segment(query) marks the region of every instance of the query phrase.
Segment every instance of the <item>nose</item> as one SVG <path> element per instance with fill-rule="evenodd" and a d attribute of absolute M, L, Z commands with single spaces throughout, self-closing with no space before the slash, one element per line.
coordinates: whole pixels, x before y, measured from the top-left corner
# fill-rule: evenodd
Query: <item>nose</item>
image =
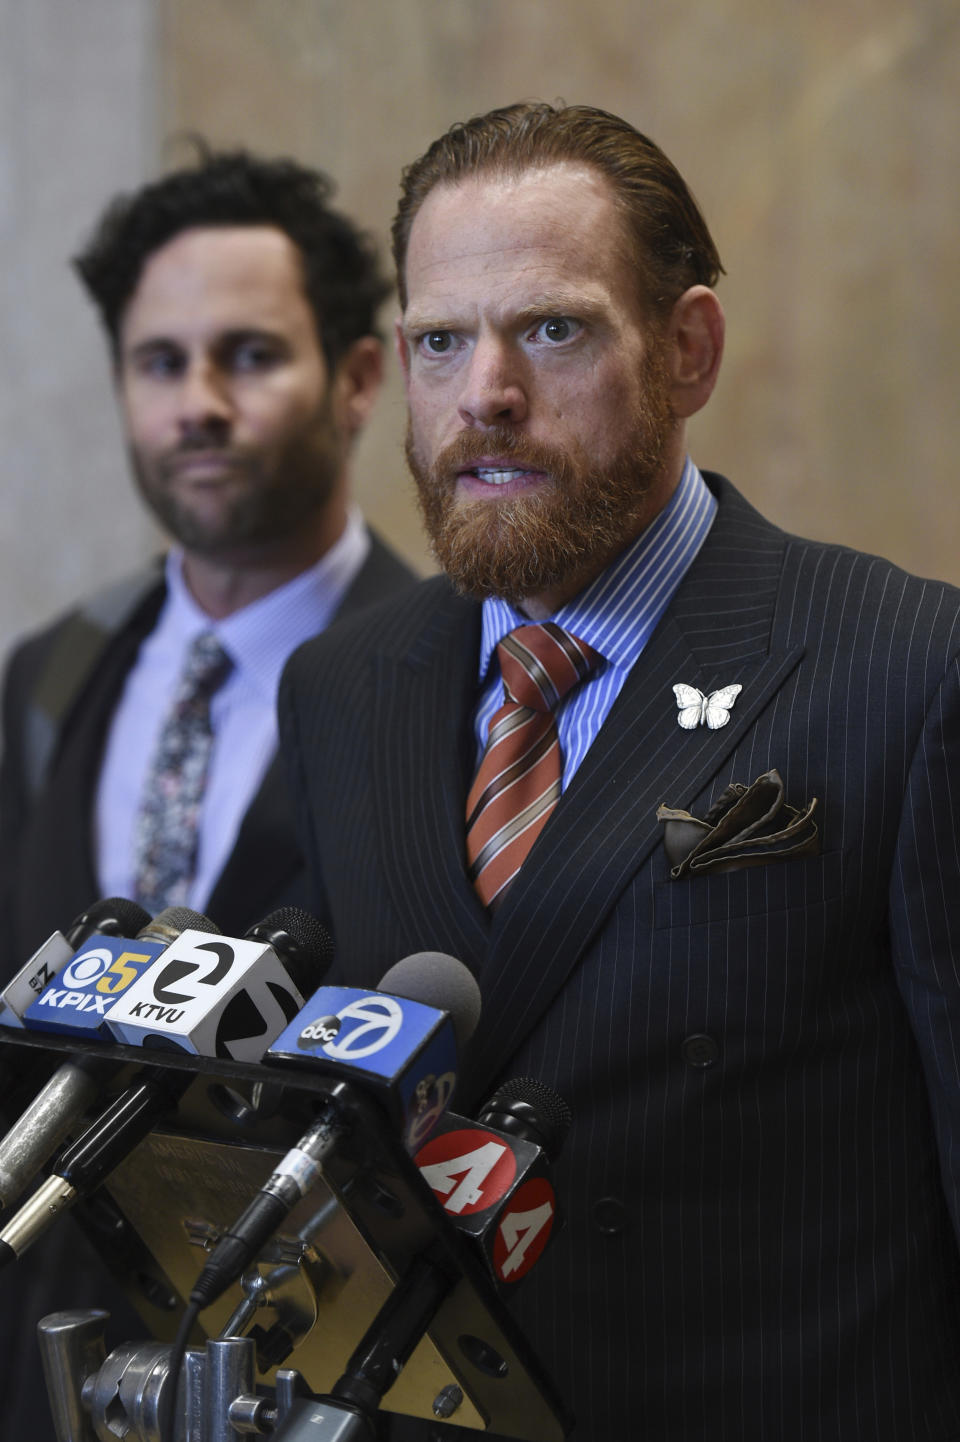
<path fill-rule="evenodd" d="M 178 397 L 178 421 L 182 433 L 186 436 L 196 432 L 218 434 L 227 430 L 232 420 L 233 408 L 226 380 L 215 363 L 208 359 L 200 359 L 191 363 L 182 374 Z"/>
<path fill-rule="evenodd" d="M 477 426 L 518 423 L 524 420 L 528 413 L 528 394 L 522 359 L 507 342 L 491 337 L 482 337 L 476 341 L 466 373 L 458 407 L 460 416 L 468 425 Z"/>

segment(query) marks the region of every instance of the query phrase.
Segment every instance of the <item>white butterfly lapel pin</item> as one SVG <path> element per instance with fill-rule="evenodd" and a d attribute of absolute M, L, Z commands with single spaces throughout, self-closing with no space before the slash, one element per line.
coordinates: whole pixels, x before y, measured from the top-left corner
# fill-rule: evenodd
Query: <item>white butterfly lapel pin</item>
<path fill-rule="evenodd" d="M 730 718 L 730 711 L 743 687 L 739 683 L 720 688 L 706 695 L 694 687 L 679 683 L 672 686 L 678 705 L 678 724 L 685 729 L 692 729 L 704 724 L 711 730 L 716 730 L 726 725 Z"/>

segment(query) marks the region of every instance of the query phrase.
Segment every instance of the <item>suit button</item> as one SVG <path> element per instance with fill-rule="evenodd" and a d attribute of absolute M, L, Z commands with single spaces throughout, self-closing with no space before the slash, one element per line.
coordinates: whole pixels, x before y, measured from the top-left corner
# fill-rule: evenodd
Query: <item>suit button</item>
<path fill-rule="evenodd" d="M 609 1236 L 618 1235 L 624 1231 L 626 1226 L 626 1209 L 624 1203 L 615 1197 L 604 1197 L 596 1201 L 593 1206 L 593 1217 L 598 1230 L 601 1234 Z"/>
<path fill-rule="evenodd" d="M 689 1037 L 682 1043 L 681 1051 L 684 1061 L 689 1065 L 697 1069 L 705 1069 L 715 1064 L 719 1058 L 720 1050 L 718 1043 L 711 1036 L 704 1034 L 697 1034 Z"/>

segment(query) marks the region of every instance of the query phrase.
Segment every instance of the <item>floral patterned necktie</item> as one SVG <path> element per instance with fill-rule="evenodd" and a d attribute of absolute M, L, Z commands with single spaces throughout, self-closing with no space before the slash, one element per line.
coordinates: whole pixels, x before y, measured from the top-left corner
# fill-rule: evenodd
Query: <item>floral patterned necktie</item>
<path fill-rule="evenodd" d="M 233 664 L 215 634 L 204 631 L 190 646 L 170 713 L 164 722 L 145 784 L 134 834 L 136 885 L 136 900 L 153 914 L 169 905 L 185 905 L 196 868 L 200 814 L 212 747 L 211 699 L 228 675 Z"/>

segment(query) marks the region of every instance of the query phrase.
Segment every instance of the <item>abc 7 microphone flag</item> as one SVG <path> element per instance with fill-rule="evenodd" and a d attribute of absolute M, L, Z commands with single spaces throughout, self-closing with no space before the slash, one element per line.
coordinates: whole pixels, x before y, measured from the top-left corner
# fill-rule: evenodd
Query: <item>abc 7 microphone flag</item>
<path fill-rule="evenodd" d="M 407 1150 L 414 1151 L 429 1134 L 449 1102 L 456 1084 L 458 996 L 455 989 L 451 998 L 433 998 L 433 1005 L 401 995 L 342 987 L 320 987 L 303 1011 L 272 1044 L 265 1059 L 270 1063 L 321 1070 L 341 1078 L 349 1077 L 377 1096 L 399 1128 Z M 451 965 L 448 977 L 463 973 L 471 988 L 476 986 L 461 963 L 435 955 Z M 380 986 L 391 984 L 389 972 Z M 416 964 L 417 956 L 405 960 Z"/>

